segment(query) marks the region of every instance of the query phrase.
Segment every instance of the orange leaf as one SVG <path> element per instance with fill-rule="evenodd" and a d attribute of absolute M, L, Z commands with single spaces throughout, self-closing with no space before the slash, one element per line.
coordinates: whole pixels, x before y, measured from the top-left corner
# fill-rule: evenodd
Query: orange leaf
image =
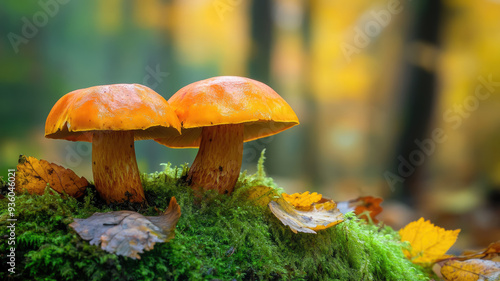
<path fill-rule="evenodd" d="M 338 207 L 344 214 L 348 212 L 353 211 L 357 216 L 361 218 L 365 217 L 366 220 L 370 220 L 374 223 L 378 223 L 378 221 L 375 217 L 384 210 L 380 205 L 383 201 L 383 198 L 368 196 L 364 197 L 360 197 L 356 199 L 347 201 L 343 201 L 338 203 Z M 369 218 L 366 216 L 369 215 Z"/>
<path fill-rule="evenodd" d="M 409 241 L 411 246 L 411 251 L 404 250 L 405 255 L 414 263 L 421 264 L 431 263 L 435 262 L 443 257 L 451 246 L 454 244 L 461 229 L 455 230 L 446 230 L 436 226 L 429 221 L 425 221 L 422 217 L 418 221 L 410 223 L 400 230 L 399 233 L 401 237 L 401 241 Z"/>
<path fill-rule="evenodd" d="M 16 185 L 21 191 L 26 189 L 29 193 L 43 195 L 48 182 L 49 186 L 60 194 L 64 192 L 70 196 L 77 198 L 83 195 L 86 188 L 89 184 L 87 180 L 83 177 L 78 177 L 72 170 L 64 168 L 58 165 L 43 160 L 39 160 L 33 157 L 28 157 L 21 155 L 17 166 L 16 181 Z"/>
<path fill-rule="evenodd" d="M 472 259 L 471 260 L 463 261 L 452 260 L 448 261 L 443 265 L 441 269 L 441 273 L 445 280 L 461 280 L 465 281 L 488 280 L 499 280 L 500 276 L 500 262 L 495 262 L 486 260 Z"/>

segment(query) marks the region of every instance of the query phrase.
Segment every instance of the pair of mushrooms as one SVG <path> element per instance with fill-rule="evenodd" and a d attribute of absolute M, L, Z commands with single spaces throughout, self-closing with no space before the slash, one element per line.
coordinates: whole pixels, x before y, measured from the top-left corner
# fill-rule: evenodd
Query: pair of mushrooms
<path fill-rule="evenodd" d="M 230 194 L 233 190 L 240 172 L 244 142 L 272 135 L 299 124 L 297 116 L 288 104 L 273 90 L 265 84 L 248 78 L 229 76 L 222 76 L 199 81 L 186 86 L 173 95 L 168 102 L 156 92 L 146 86 L 135 84 L 120 84 L 91 87 L 70 92 L 57 101 L 47 117 L 44 134 L 48 138 L 92 142 L 92 164 L 95 187 L 101 197 L 108 202 L 143 202 L 145 198 L 136 161 L 134 145 L 135 140 L 153 139 L 159 143 L 172 148 L 200 148 L 186 179 L 194 190 L 208 190 L 215 189 L 222 194 Z"/>

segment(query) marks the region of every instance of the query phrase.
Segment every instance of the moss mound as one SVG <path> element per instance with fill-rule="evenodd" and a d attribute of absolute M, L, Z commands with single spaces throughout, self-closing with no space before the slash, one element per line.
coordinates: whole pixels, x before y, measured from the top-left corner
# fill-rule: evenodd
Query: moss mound
<path fill-rule="evenodd" d="M 248 191 L 254 186 L 260 185 L 275 186 L 271 179 L 264 176 L 261 159 L 258 173 L 250 176 L 242 174 L 233 195 L 229 196 L 207 193 L 201 204 L 194 204 L 196 198 L 183 181 L 187 168 L 166 166 L 165 171 L 143 176 L 143 183 L 150 208 L 135 210 L 147 215 L 157 215 L 157 210 L 166 208 L 171 197 L 175 196 L 183 212 L 177 226 L 175 239 L 168 243 L 156 244 L 153 250 L 142 254 L 140 261 L 108 253 L 82 240 L 68 225 L 75 218 L 86 218 L 94 213 L 133 208 L 125 205 L 108 207 L 99 202 L 91 189 L 83 199 L 64 198 L 48 191 L 42 196 L 19 194 L 16 198 L 16 262 L 15 275 L 7 271 L 6 254 L 11 246 L 3 238 L 0 250 L 3 258 L 0 275 L 0 279 L 64 280 L 266 280 L 427 280 L 423 271 L 404 258 L 397 233 L 388 227 L 381 228 L 358 220 L 354 215 L 348 214 L 345 221 L 335 227 L 314 234 L 294 233 L 275 218 L 266 206 L 260 206 L 248 198 Z M 0 236 L 7 237 L 8 199 L 1 199 Z"/>

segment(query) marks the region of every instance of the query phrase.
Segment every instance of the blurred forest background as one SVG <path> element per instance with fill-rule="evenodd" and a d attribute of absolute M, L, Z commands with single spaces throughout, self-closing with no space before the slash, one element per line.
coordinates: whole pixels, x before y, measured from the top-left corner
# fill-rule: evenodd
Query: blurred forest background
<path fill-rule="evenodd" d="M 243 168 L 253 172 L 261 149 L 266 149 L 266 171 L 288 192 L 316 191 L 336 200 L 346 200 L 369 194 L 385 198 L 382 220 L 396 228 L 422 216 L 447 229 L 462 229 L 456 248 L 484 246 L 500 238 L 500 0 L 400 0 L 253 0 L 116 0 L 96 1 L 46 0 L 32 1 L 2 0 L 0 4 L 0 133 L 0 175 L 5 176 L 8 168 L 14 168 L 20 153 L 60 164 L 91 180 L 91 144 L 44 139 L 44 122 L 51 108 L 60 97 L 73 90 L 97 85 L 119 83 L 139 83 L 149 86 L 167 99 L 183 86 L 201 79 L 222 75 L 235 75 L 249 77 L 270 85 L 288 102 L 298 115 L 301 124 L 280 134 L 245 144 Z M 170 149 L 151 141 L 137 141 L 136 152 L 140 170 L 147 173 L 162 170 L 160 163 L 170 162 L 176 165 L 194 161 L 196 149 Z"/>

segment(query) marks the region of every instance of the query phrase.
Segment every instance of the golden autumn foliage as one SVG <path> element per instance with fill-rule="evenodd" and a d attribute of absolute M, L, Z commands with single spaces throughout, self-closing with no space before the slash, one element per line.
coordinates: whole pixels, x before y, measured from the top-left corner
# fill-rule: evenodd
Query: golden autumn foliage
<path fill-rule="evenodd" d="M 500 280 L 500 262 L 496 261 L 500 253 L 500 241 L 491 244 L 485 249 L 481 251 L 471 251 L 465 252 L 460 256 L 445 255 L 447 251 L 455 242 L 461 229 L 455 230 L 446 230 L 436 226 L 420 217 L 418 221 L 412 222 L 399 231 L 401 237 L 401 241 L 409 241 L 411 250 L 403 249 L 404 255 L 414 263 L 429 267 L 434 264 L 433 271 L 438 274 L 439 271 L 445 281 L 456 281 L 460 280 L 467 281 Z"/>
<path fill-rule="evenodd" d="M 17 167 L 16 185 L 21 192 L 25 190 L 32 194 L 43 194 L 48 183 L 51 188 L 59 193 L 65 193 L 70 196 L 77 198 L 83 195 L 86 187 L 90 185 L 84 177 L 79 177 L 71 170 L 52 163 L 50 163 L 45 160 L 39 160 L 33 157 L 21 155 Z"/>
<path fill-rule="evenodd" d="M 411 246 L 411 250 L 404 250 L 406 257 L 416 264 L 427 264 L 435 262 L 440 259 L 444 258 L 447 251 L 455 242 L 461 229 L 455 230 L 446 230 L 433 224 L 429 221 L 425 221 L 422 217 L 418 221 L 410 223 L 400 230 L 399 233 L 401 237 L 401 241 L 408 241 Z"/>
<path fill-rule="evenodd" d="M 309 210 L 312 208 L 312 204 L 317 202 L 321 200 L 322 199 L 322 195 L 315 192 L 311 193 L 307 191 L 303 193 L 296 193 L 289 195 L 285 193 L 282 194 L 284 199 L 298 210 Z"/>
<path fill-rule="evenodd" d="M 492 243 L 485 249 L 480 251 L 465 251 L 459 256 L 451 256 L 441 260 L 437 261 L 436 266 L 434 269 L 435 272 L 440 272 L 444 280 L 448 281 L 451 280 L 500 280 L 500 241 Z"/>
<path fill-rule="evenodd" d="M 322 210 L 328 211 L 337 208 L 337 204 L 333 200 L 323 197 L 322 195 L 315 192 L 311 193 L 308 191 L 301 193 L 296 193 L 289 195 L 285 193 L 282 194 L 284 200 L 285 200 L 290 204 L 297 210 L 302 211 Z"/>
<path fill-rule="evenodd" d="M 441 268 L 441 273 L 443 277 L 446 281 L 451 280 L 473 281 L 486 280 L 499 280 L 500 276 L 500 262 L 495 262 L 487 260 L 475 259 L 465 261 L 451 260 L 446 262 Z"/>

